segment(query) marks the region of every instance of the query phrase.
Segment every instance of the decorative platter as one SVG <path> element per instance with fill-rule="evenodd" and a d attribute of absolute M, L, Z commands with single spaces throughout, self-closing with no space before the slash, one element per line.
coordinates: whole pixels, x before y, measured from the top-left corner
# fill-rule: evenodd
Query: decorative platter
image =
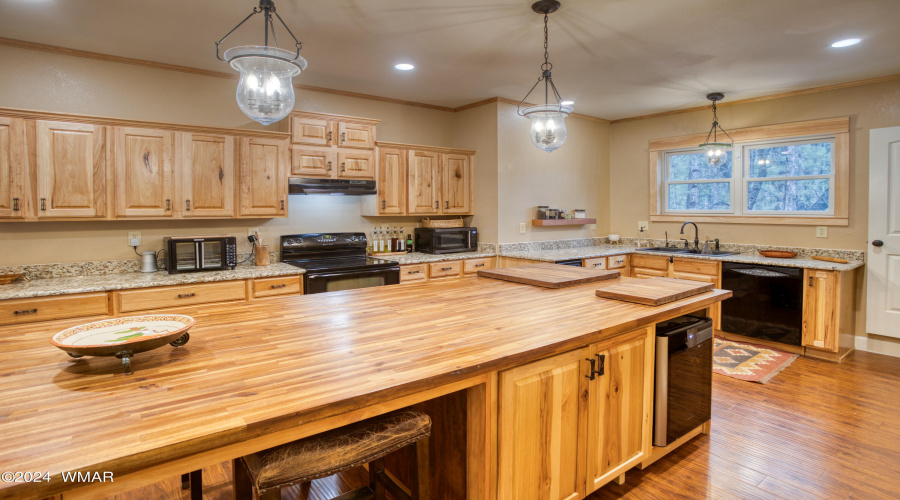
<path fill-rule="evenodd" d="M 175 347 L 180 347 L 186 344 L 190 337 L 187 331 L 196 322 L 192 317 L 178 314 L 158 314 L 107 319 L 69 328 L 54 335 L 50 340 L 51 344 L 65 351 L 74 358 L 79 358 L 85 355 L 98 356 L 114 356 L 122 360 L 126 375 L 131 373 L 130 359 L 133 354 L 148 351 L 169 344 Z"/>
<path fill-rule="evenodd" d="M 763 256 L 771 258 L 792 258 L 796 257 L 797 253 L 796 252 L 786 251 L 764 250 L 760 250 L 758 253 Z"/>

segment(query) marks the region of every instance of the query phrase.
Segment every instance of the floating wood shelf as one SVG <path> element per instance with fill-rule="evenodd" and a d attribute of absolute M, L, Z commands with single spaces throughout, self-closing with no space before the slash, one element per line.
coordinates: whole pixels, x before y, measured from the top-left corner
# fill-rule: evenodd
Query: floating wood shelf
<path fill-rule="evenodd" d="M 596 224 L 596 218 L 580 218 L 578 219 L 532 219 L 532 226 L 550 226 L 575 225 Z"/>

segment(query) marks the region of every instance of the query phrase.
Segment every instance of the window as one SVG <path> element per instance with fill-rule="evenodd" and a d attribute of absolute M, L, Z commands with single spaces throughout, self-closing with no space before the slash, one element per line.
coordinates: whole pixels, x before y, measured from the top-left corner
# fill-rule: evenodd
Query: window
<path fill-rule="evenodd" d="M 718 165 L 710 165 L 705 154 L 696 147 L 696 136 L 651 141 L 651 182 L 657 186 L 651 200 L 651 221 L 684 220 L 686 215 L 697 221 L 847 225 L 848 168 L 849 158 L 848 145 L 849 118 L 842 118 L 737 130 L 734 147 Z"/>

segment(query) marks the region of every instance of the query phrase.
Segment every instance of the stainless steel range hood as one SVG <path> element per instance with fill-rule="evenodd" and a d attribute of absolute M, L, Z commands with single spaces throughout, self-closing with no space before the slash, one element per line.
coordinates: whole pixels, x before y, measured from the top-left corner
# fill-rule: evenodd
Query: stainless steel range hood
<path fill-rule="evenodd" d="M 294 195 L 307 195 L 316 194 L 339 195 L 372 195 L 376 194 L 376 181 L 372 180 L 325 179 L 301 178 L 289 178 L 289 194 Z"/>

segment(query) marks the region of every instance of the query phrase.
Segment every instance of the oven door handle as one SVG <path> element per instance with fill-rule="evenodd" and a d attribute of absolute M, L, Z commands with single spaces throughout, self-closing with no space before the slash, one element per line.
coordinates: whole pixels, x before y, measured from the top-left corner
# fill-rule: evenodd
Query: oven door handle
<path fill-rule="evenodd" d="M 377 274 L 383 274 L 393 272 L 399 273 L 399 267 L 392 267 L 392 268 L 363 271 L 352 271 L 336 273 L 320 274 L 307 273 L 308 279 L 313 280 L 340 277 L 350 277 L 365 276 Z"/>

